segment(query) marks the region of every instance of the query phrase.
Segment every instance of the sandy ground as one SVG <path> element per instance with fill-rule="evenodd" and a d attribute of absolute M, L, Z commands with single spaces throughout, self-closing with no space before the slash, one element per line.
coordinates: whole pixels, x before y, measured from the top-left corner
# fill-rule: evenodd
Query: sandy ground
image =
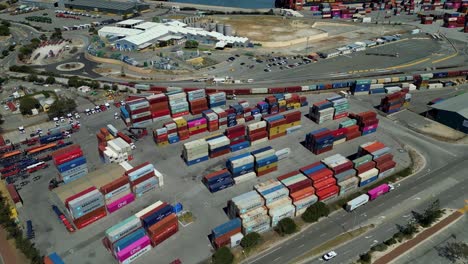
<path fill-rule="evenodd" d="M 231 25 L 233 29 L 233 34 L 246 37 L 255 41 L 265 41 L 269 42 L 274 41 L 280 41 L 289 40 L 297 38 L 301 38 L 318 34 L 323 32 L 321 30 L 313 28 L 313 22 L 288 19 L 282 17 L 264 16 L 215 16 L 202 20 L 200 22 L 205 22 L 227 24 Z"/>
<path fill-rule="evenodd" d="M 468 142 L 468 140 L 466 140 L 466 135 L 463 133 L 459 131 L 453 129 L 442 124 L 432 121 L 431 123 L 420 128 L 418 129 L 423 133 L 429 135 L 437 139 L 449 141 L 453 141 Z"/>

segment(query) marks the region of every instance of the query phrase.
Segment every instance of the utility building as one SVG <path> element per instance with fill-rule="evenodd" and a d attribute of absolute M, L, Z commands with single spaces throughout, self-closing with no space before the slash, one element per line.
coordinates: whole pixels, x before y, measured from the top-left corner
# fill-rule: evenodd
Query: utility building
<path fill-rule="evenodd" d="M 435 110 L 435 120 L 445 125 L 462 132 L 468 134 L 468 92 L 460 95 L 447 99 L 439 103 L 429 106 Z"/>

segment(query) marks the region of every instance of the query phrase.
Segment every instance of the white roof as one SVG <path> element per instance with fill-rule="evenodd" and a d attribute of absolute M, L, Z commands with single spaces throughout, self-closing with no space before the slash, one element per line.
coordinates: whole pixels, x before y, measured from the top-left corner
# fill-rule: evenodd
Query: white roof
<path fill-rule="evenodd" d="M 99 37 L 100 36 L 117 35 L 118 36 L 126 36 L 126 37 L 139 34 L 143 32 L 142 30 L 137 29 L 125 28 L 109 26 L 104 26 L 104 27 L 98 30 Z"/>
<path fill-rule="evenodd" d="M 116 23 L 116 25 L 129 25 L 129 26 L 144 22 L 144 20 L 134 19 L 129 19 L 127 20 L 126 20 Z"/>
<path fill-rule="evenodd" d="M 172 21 L 171 21 L 164 23 L 169 26 L 174 26 L 185 27 L 188 25 L 186 24 L 176 20 Z"/>
<path fill-rule="evenodd" d="M 146 22 L 139 24 L 133 27 L 136 29 L 139 29 L 146 30 L 156 26 L 160 24 L 159 23 L 151 22 Z"/>
<path fill-rule="evenodd" d="M 163 24 L 163 23 L 146 22 L 136 27 L 148 28 L 144 31 L 139 31 L 139 34 L 133 34 L 117 41 L 126 41 L 138 46 L 148 42 L 154 41 L 166 36 L 168 34 L 177 36 L 181 35 L 185 35 L 206 36 L 211 37 L 219 41 L 223 41 L 229 43 L 241 42 L 244 43 L 249 40 L 248 38 L 242 37 L 226 36 L 220 33 L 216 32 L 210 32 L 205 30 L 201 28 L 196 28 L 180 26 L 178 25 L 185 25 L 184 23 L 180 23 L 177 25 L 167 23 Z M 114 29 L 117 32 L 123 29 L 118 27 Z"/>

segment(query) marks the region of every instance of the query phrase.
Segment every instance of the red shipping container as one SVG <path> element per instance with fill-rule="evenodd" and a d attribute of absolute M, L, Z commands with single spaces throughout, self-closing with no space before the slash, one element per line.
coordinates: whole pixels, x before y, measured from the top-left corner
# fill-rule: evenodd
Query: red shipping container
<path fill-rule="evenodd" d="M 338 128 L 340 129 L 333 130 L 332 133 L 333 137 L 338 137 L 343 135 L 347 133 L 347 128 Z"/>
<path fill-rule="evenodd" d="M 155 175 L 154 171 L 151 172 L 139 178 L 134 181 L 130 181 L 131 188 L 132 187 L 133 187 L 153 177 L 155 177 Z"/>
<path fill-rule="evenodd" d="M 150 237 L 152 246 L 155 247 L 160 244 L 173 235 L 178 232 L 178 223 L 173 223 L 173 224 L 169 226 L 163 230 L 161 232 Z"/>
<path fill-rule="evenodd" d="M 234 133 L 245 132 L 245 125 L 241 124 L 243 125 L 239 125 L 232 127 L 226 129 L 226 135 L 229 135 Z"/>
<path fill-rule="evenodd" d="M 129 144 L 133 142 L 132 141 L 130 137 L 126 135 L 119 131 L 117 134 L 117 136 L 124 140 L 125 142 Z"/>
<path fill-rule="evenodd" d="M 148 234 L 151 236 L 156 235 L 159 233 L 164 229 L 171 225 L 176 224 L 178 223 L 178 219 L 175 213 L 173 213 L 168 216 L 164 218 L 158 222 L 154 224 L 148 228 Z"/>
<path fill-rule="evenodd" d="M 317 191 L 318 192 L 325 189 L 330 187 L 336 185 L 336 179 L 332 177 L 327 179 L 316 183 L 314 181 L 314 185 L 313 186 Z"/>
<path fill-rule="evenodd" d="M 91 212 L 77 219 L 73 220 L 73 221 L 75 225 L 78 229 L 81 229 L 93 223 L 106 216 L 107 214 L 105 207 L 104 205 L 103 207 L 102 207 Z"/>
<path fill-rule="evenodd" d="M 14 184 L 9 184 L 7 185 L 7 189 L 8 191 L 10 196 L 15 203 L 22 203 L 22 200 L 15 187 Z"/>
<path fill-rule="evenodd" d="M 156 118 L 170 115 L 170 110 L 168 109 L 163 109 L 165 110 L 151 111 L 151 116 L 152 118 Z"/>
<path fill-rule="evenodd" d="M 189 111 L 185 111 L 183 112 L 182 112 L 170 115 L 173 117 L 174 118 L 175 118 L 187 115 L 189 114 Z"/>
<path fill-rule="evenodd" d="M 374 161 L 375 161 L 377 165 L 380 165 L 385 163 L 385 162 L 393 160 L 393 155 L 391 153 L 387 153 L 380 157 L 375 159 Z"/>
<path fill-rule="evenodd" d="M 333 177 L 333 171 L 327 168 L 325 168 L 318 171 L 313 173 L 313 174 L 307 176 L 313 181 L 314 184 L 323 180 Z"/>
<path fill-rule="evenodd" d="M 293 171 L 282 175 L 278 177 L 277 178 L 278 182 L 279 181 L 289 178 L 298 174 L 300 172 L 296 171 Z"/>
<path fill-rule="evenodd" d="M 179 139 L 181 140 L 185 140 L 189 138 L 190 136 L 190 134 L 188 130 L 184 130 L 182 131 L 178 131 Z"/>
<path fill-rule="evenodd" d="M 312 186 L 312 181 L 308 178 L 301 181 L 288 186 L 286 187 L 289 189 L 290 193 L 293 193 L 308 187 L 308 186 Z"/>
<path fill-rule="evenodd" d="M 374 143 L 370 145 L 365 147 L 364 150 L 368 153 L 372 153 L 378 150 L 385 148 L 385 145 L 382 143 L 377 141 L 375 142 Z"/>
<path fill-rule="evenodd" d="M 338 174 L 351 169 L 354 167 L 353 163 L 351 161 L 347 161 L 346 163 L 340 165 L 333 168 L 332 169 L 336 175 L 337 174 Z"/>
<path fill-rule="evenodd" d="M 339 191 L 339 187 L 335 185 L 330 187 L 329 187 L 320 191 L 317 191 L 316 194 L 319 198 L 320 201 L 324 200 L 338 193 Z"/>
<path fill-rule="evenodd" d="M 245 131 L 239 131 L 237 132 L 233 132 L 225 135 L 230 139 L 239 138 L 239 137 L 244 136 L 245 136 Z"/>
<path fill-rule="evenodd" d="M 142 117 L 140 118 L 132 119 L 132 123 L 136 123 L 148 120 L 151 120 L 152 118 L 152 116 L 150 115 L 148 116 Z"/>
<path fill-rule="evenodd" d="M 207 127 L 199 129 L 198 130 L 190 131 L 189 132 L 190 136 L 202 133 L 207 131 Z"/>
<path fill-rule="evenodd" d="M 276 166 L 261 172 L 257 172 L 257 177 L 263 176 L 267 174 L 277 170 L 279 168 Z"/>
<path fill-rule="evenodd" d="M 211 152 L 209 155 L 210 158 L 214 158 L 219 157 L 226 154 L 230 153 L 230 149 L 226 149 L 219 151 L 215 152 Z"/>
<path fill-rule="evenodd" d="M 346 127 L 347 131 L 346 135 L 347 134 L 349 134 L 355 132 L 359 132 L 359 126 L 357 125 L 351 125 L 353 126 Z"/>
<path fill-rule="evenodd" d="M 333 146 L 329 146 L 331 147 L 327 147 L 325 148 L 319 149 L 312 151 L 315 155 L 319 155 L 328 151 L 331 151 L 333 148 Z"/>
<path fill-rule="evenodd" d="M 279 87 L 277 88 L 268 88 L 268 93 L 271 94 L 279 93 L 283 93 L 285 92 L 285 88 L 283 87 Z"/>
<path fill-rule="evenodd" d="M 253 129 L 255 130 L 250 130 L 248 131 L 248 135 L 250 135 L 265 131 L 266 133 L 266 127 L 262 127 L 264 128 Z"/>
<path fill-rule="evenodd" d="M 221 236 L 214 239 L 213 243 L 217 249 L 218 248 L 231 244 L 230 243 L 230 238 L 234 235 L 238 233 L 241 233 L 241 228 L 239 227 Z"/>
<path fill-rule="evenodd" d="M 346 140 L 348 141 L 356 138 L 361 136 L 361 132 L 359 131 L 355 132 L 349 133 L 346 135 Z"/>
<path fill-rule="evenodd" d="M 337 115 L 334 115 L 333 119 L 335 120 L 347 117 L 348 116 L 348 112 L 343 112 L 345 113 L 341 113 Z"/>
<path fill-rule="evenodd" d="M 83 156 L 83 154 L 82 150 L 78 148 L 70 151 L 67 153 L 60 155 L 54 157 L 53 159 L 56 166 L 63 164 L 72 160 Z"/>
<path fill-rule="evenodd" d="M 290 194 L 291 199 L 292 197 L 293 202 L 295 202 L 305 198 L 311 196 L 315 193 L 315 189 L 311 186 L 309 187 L 307 187 L 301 190 Z"/>
<path fill-rule="evenodd" d="M 319 160 L 318 162 L 313 163 L 309 165 L 303 167 L 299 169 L 299 170 L 305 174 L 305 173 L 303 172 L 307 170 L 315 167 L 322 164 Z"/>
<path fill-rule="evenodd" d="M 245 117 L 245 121 L 248 122 L 254 120 L 254 118 L 251 114 L 251 116 L 247 116 Z"/>
<path fill-rule="evenodd" d="M 285 120 L 286 118 L 287 123 L 295 122 L 296 121 L 300 121 L 301 119 L 301 112 L 299 111 L 295 111 L 290 113 L 284 114 Z"/>
<path fill-rule="evenodd" d="M 374 161 L 370 161 L 366 163 L 365 163 L 358 167 L 356 167 L 357 174 L 360 174 L 370 170 L 373 168 L 375 168 L 375 163 Z"/>
<path fill-rule="evenodd" d="M 123 177 L 119 177 L 119 178 L 107 184 L 106 184 L 99 189 L 101 193 L 105 195 L 106 194 L 123 186 L 128 183 L 129 183 L 129 181 L 128 177 L 124 176 Z"/>
<path fill-rule="evenodd" d="M 396 166 L 396 162 L 394 161 L 389 161 L 383 164 L 378 166 L 377 169 L 380 171 L 378 172 L 383 172 L 390 169 L 395 167 Z"/>

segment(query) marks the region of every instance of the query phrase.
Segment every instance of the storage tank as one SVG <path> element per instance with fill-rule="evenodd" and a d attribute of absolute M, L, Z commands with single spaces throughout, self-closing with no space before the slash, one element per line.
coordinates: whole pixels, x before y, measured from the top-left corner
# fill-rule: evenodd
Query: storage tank
<path fill-rule="evenodd" d="M 216 24 L 216 32 L 223 34 L 224 34 L 224 25 L 222 24 Z"/>
<path fill-rule="evenodd" d="M 224 35 L 227 36 L 231 36 L 233 35 L 232 30 L 232 26 L 228 24 L 227 24 L 225 25 L 224 26 Z"/>
<path fill-rule="evenodd" d="M 209 31 L 213 31 L 216 30 L 216 23 L 209 23 L 208 31 L 209 29 Z"/>

